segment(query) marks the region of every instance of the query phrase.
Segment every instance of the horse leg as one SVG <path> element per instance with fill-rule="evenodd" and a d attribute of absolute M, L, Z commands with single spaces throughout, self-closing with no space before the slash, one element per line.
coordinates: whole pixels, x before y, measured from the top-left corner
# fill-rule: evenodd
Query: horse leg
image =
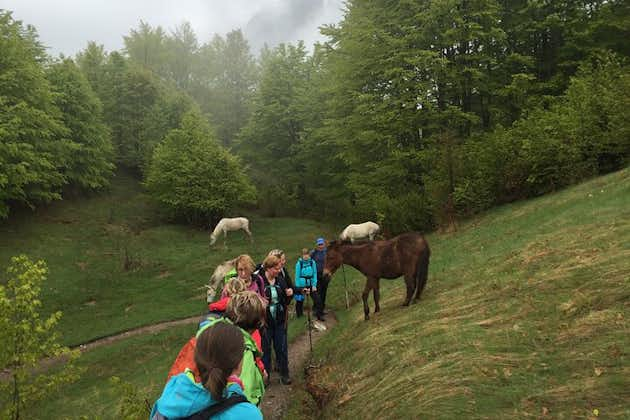
<path fill-rule="evenodd" d="M 405 275 L 404 278 L 405 278 L 406 290 L 406 297 L 402 305 L 403 306 L 408 306 L 410 303 L 413 296 L 414 290 L 416 289 L 415 278 L 413 275 Z"/>
<path fill-rule="evenodd" d="M 369 312 L 368 299 L 369 293 L 371 289 L 370 283 L 370 279 L 368 278 L 365 285 L 364 290 L 362 294 L 362 298 L 364 307 L 364 310 L 365 320 L 369 320 Z"/>
<path fill-rule="evenodd" d="M 380 297 L 380 283 L 379 279 L 376 279 L 375 284 L 375 286 L 373 290 L 373 294 L 375 306 L 375 310 L 374 311 L 375 313 L 380 311 L 380 307 L 379 303 Z"/>
<path fill-rule="evenodd" d="M 249 238 L 250 243 L 253 243 L 253 238 L 251 233 L 247 226 L 246 225 L 243 229 L 248 236 Z"/>
<path fill-rule="evenodd" d="M 419 300 L 422 292 L 426 284 L 428 276 L 429 255 L 428 252 L 421 256 L 417 269 L 417 284 L 415 296 L 415 301 Z"/>

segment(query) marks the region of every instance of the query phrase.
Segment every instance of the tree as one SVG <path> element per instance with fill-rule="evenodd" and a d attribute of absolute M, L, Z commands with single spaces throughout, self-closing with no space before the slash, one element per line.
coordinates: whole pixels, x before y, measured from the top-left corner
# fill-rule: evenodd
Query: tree
<path fill-rule="evenodd" d="M 54 104 L 61 110 L 63 124 L 69 129 L 68 137 L 71 144 L 72 154 L 64 171 L 67 181 L 83 190 L 95 190 L 108 185 L 114 166 L 112 162 L 113 158 L 113 151 L 109 131 L 102 121 L 102 109 L 101 104 L 85 77 L 71 59 L 65 59 L 50 66 L 47 70 L 47 77 L 52 86 Z"/>
<path fill-rule="evenodd" d="M 59 337 L 54 328 L 61 317 L 61 312 L 55 312 L 46 319 L 41 319 L 39 314 L 42 304 L 40 299 L 41 285 L 45 281 L 48 270 L 45 263 L 41 261 L 34 263 L 24 255 L 13 257 L 7 272 L 9 277 L 5 286 L 0 286 L 0 354 L 0 371 L 9 373 L 11 380 L 0 379 L 0 398 L 2 410 L 0 414 L 1 418 L 11 418 L 16 420 L 24 416 L 24 410 L 30 403 L 43 397 L 62 384 L 77 380 L 78 372 L 73 363 L 79 355 L 79 351 L 72 351 L 58 343 Z M 64 366 L 51 372 L 40 366 L 42 358 L 52 358 L 63 360 Z"/>
<path fill-rule="evenodd" d="M 125 51 L 131 60 L 148 69 L 153 70 L 157 75 L 166 76 L 166 71 L 165 69 L 167 56 L 166 43 L 167 36 L 163 29 L 159 26 L 155 29 L 145 22 L 141 21 L 138 29 L 132 29 L 129 35 L 124 37 Z"/>
<path fill-rule="evenodd" d="M 204 111 L 210 114 L 211 121 L 217 130 L 217 135 L 222 144 L 227 147 L 232 146 L 239 131 L 246 123 L 249 117 L 252 98 L 258 75 L 258 69 L 250 51 L 249 45 L 240 30 L 235 30 L 228 33 L 225 39 L 216 34 L 211 42 L 203 45 L 199 52 L 198 66 L 195 70 L 195 87 L 191 93 L 197 100 Z"/>
<path fill-rule="evenodd" d="M 179 128 L 170 131 L 164 140 L 155 149 L 146 179 L 146 186 L 151 195 L 165 207 L 172 217 L 185 219 L 188 223 L 203 224 L 214 222 L 239 205 L 253 202 L 255 198 L 255 191 L 246 176 L 239 161 L 219 145 L 209 125 L 198 111 L 192 110 L 185 115 Z"/>
<path fill-rule="evenodd" d="M 257 179 L 262 199 L 266 197 L 276 197 L 281 191 L 284 196 L 282 202 L 285 211 L 288 206 L 296 207 L 300 198 L 299 189 L 299 178 L 303 177 L 295 156 L 301 153 L 300 138 L 303 128 L 304 116 L 300 101 L 304 98 L 308 71 L 305 47 L 300 41 L 297 46 L 281 44 L 268 54 L 262 64 L 261 80 L 253 102 L 253 110 L 250 118 L 240 135 L 236 148 L 245 161 L 252 163 L 252 174 Z M 269 202 L 262 205 L 277 205 L 278 201 L 274 198 Z M 274 212 L 276 208 L 268 208 Z"/>
<path fill-rule="evenodd" d="M 20 21 L 13 20 L 11 14 L 0 10 L 0 93 L 0 219 L 8 216 L 10 203 L 19 203 L 34 207 L 37 203 L 46 202 L 61 198 L 61 187 L 67 182 L 61 169 L 67 164 L 70 152 L 68 142 L 62 141 L 68 132 L 60 121 L 60 112 L 54 105 L 49 83 L 44 76 L 44 71 L 41 63 L 47 59 L 33 26 L 23 27 Z"/>

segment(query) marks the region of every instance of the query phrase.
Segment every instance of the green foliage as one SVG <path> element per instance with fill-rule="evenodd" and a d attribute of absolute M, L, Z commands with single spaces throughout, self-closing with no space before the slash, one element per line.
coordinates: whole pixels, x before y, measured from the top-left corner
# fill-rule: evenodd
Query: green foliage
<path fill-rule="evenodd" d="M 236 136 L 249 119 L 252 98 L 258 75 L 258 69 L 249 49 L 249 45 L 241 30 L 235 30 L 226 34 L 225 39 L 216 34 L 212 40 L 201 47 L 198 55 L 197 66 L 193 69 L 194 77 L 194 86 L 190 93 L 194 96 L 204 112 L 208 112 L 212 125 L 216 128 L 218 140 L 226 147 L 234 145 Z"/>
<path fill-rule="evenodd" d="M 41 62 L 45 57 L 44 50 L 37 39 L 37 34 L 31 26 L 24 28 L 20 21 L 15 21 L 9 12 L 0 11 L 0 93 L 0 218 L 7 217 L 10 203 L 24 204 L 34 207 L 36 203 L 59 199 L 61 187 L 67 182 L 62 171 L 69 160 L 71 148 L 69 142 L 62 140 L 68 132 L 61 123 L 59 110 L 54 106 L 50 86 L 45 78 Z"/>
<path fill-rule="evenodd" d="M 113 172 L 113 151 L 109 131 L 102 121 L 102 110 L 100 102 L 94 93 L 85 77 L 71 59 L 65 59 L 50 66 L 47 70 L 47 77 L 52 86 L 54 103 L 62 113 L 62 121 L 69 130 L 68 134 L 72 156 L 63 172 L 69 183 L 86 190 L 95 190 L 108 185 Z"/>
<path fill-rule="evenodd" d="M 238 160 L 230 154 L 218 144 L 209 125 L 198 112 L 190 111 L 183 119 L 180 128 L 172 130 L 166 137 L 163 142 L 156 147 L 146 179 L 146 185 L 150 193 L 170 212 L 173 217 L 182 218 L 192 223 L 207 223 L 218 219 L 239 205 L 250 203 L 254 200 L 255 193 Z"/>
<path fill-rule="evenodd" d="M 117 410 L 116 417 L 124 419 L 142 419 L 146 418 L 150 415 L 151 409 L 147 394 L 133 384 L 123 380 L 120 377 L 114 376 L 110 378 L 110 383 L 116 390 L 120 402 Z"/>
<path fill-rule="evenodd" d="M 297 46 L 282 44 L 267 54 L 262 62 L 261 79 L 254 101 L 251 117 L 241 133 L 237 149 L 246 162 L 250 162 L 252 175 L 257 181 L 263 208 L 273 214 L 280 206 L 285 211 L 296 208 L 303 198 L 300 187 L 306 183 L 301 178 L 302 161 L 309 158 L 301 147 L 300 138 L 305 119 L 305 110 L 301 107 L 308 75 L 305 46 L 300 42 Z M 282 200 L 276 199 L 281 194 Z"/>
<path fill-rule="evenodd" d="M 8 378 L 0 378 L 0 398 L 3 408 L 1 412 L 3 418 L 12 418 L 17 419 L 32 402 L 42 398 L 63 384 L 76 380 L 79 375 L 73 364 L 79 353 L 62 346 L 58 343 L 59 337 L 55 330 L 56 325 L 61 317 L 61 312 L 55 312 L 46 319 L 39 319 L 42 303 L 40 299 L 41 287 L 46 278 L 47 268 L 43 260 L 33 263 L 27 256 L 13 257 L 7 272 L 6 286 L 0 286 L 0 340 L 3 344 L 0 348 L 0 370 L 7 373 Z M 64 366 L 60 369 L 48 370 L 40 365 L 45 358 L 63 359 Z"/>

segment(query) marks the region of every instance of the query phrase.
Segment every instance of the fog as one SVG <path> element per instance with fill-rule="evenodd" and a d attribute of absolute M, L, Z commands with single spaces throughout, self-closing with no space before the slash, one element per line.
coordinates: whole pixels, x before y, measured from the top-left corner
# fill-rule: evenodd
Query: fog
<path fill-rule="evenodd" d="M 272 46 L 282 42 L 295 42 L 302 39 L 309 48 L 315 41 L 325 40 L 317 28 L 323 24 L 338 22 L 342 16 L 343 0 L 120 0 L 58 0 L 54 1 L 38 0 L 0 0 L 0 8 L 12 11 L 14 18 L 36 27 L 42 41 L 51 55 L 73 55 L 85 47 L 88 41 L 94 41 L 105 46 L 107 51 L 123 48 L 123 37 L 142 20 L 153 26 L 161 26 L 168 31 L 185 21 L 190 22 L 201 44 L 217 33 L 221 35 L 240 27 L 250 42 L 254 53 L 265 43 Z"/>

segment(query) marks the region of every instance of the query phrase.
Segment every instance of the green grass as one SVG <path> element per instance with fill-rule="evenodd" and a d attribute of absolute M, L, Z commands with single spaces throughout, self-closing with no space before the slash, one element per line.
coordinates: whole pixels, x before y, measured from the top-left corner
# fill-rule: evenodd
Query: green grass
<path fill-rule="evenodd" d="M 343 278 L 340 271 L 331 282 L 328 304 L 336 310 L 340 323 L 316 347 L 316 359 L 323 364 L 311 380 L 324 390 L 327 404 L 322 413 L 312 413 L 316 405 L 301 391 L 290 409 L 290 418 L 334 417 L 439 418 L 520 418 L 548 416 L 554 418 L 588 418 L 598 408 L 601 418 L 630 417 L 630 371 L 628 367 L 630 275 L 630 171 L 626 170 L 541 198 L 496 209 L 461 226 L 457 233 L 429 235 L 432 252 L 429 281 L 421 302 L 408 308 L 400 308 L 404 293 L 402 280 L 381 281 L 381 313 L 364 323 L 361 304 L 345 311 Z M 34 215 L 14 217 L 0 226 L 0 262 L 21 252 L 47 260 L 51 271 L 43 299 L 46 309 L 64 311 L 61 327 L 66 343 L 73 344 L 141 325 L 203 312 L 204 292 L 201 288 L 218 262 L 246 251 L 259 261 L 270 248 L 280 247 L 287 251 L 291 269 L 299 250 L 321 234 L 330 235 L 331 227 L 307 220 L 252 218 L 253 246 L 239 232 L 229 237 L 229 250 L 208 248 L 208 232 L 176 225 L 165 225 L 151 215 L 156 213 L 133 180 L 120 175 L 109 194 L 79 201 L 59 203 Z M 120 395 L 108 381 L 112 375 L 132 383 L 151 403 L 158 396 L 175 355 L 195 330 L 191 325 L 137 337 L 84 353 L 78 363 L 87 370 L 80 379 L 34 407 L 28 418 L 66 417 L 115 418 Z M 346 270 L 351 297 L 356 302 L 364 285 L 361 276 L 355 270 Z M 303 320 L 293 320 L 289 329 L 291 339 L 305 330 Z M 135 266 L 126 272 L 122 267 L 126 242 Z"/>
<path fill-rule="evenodd" d="M 251 245 L 241 231 L 229 235 L 226 250 L 221 239 L 215 248 L 209 249 L 209 232 L 171 223 L 165 224 L 156 216 L 157 212 L 134 179 L 121 173 L 113 184 L 111 192 L 88 199 L 60 202 L 36 213 L 16 216 L 0 224 L 0 269 L 4 272 L 11 256 L 24 253 L 35 259 L 45 259 L 50 271 L 42 293 L 46 313 L 62 310 L 63 316 L 60 325 L 64 344 L 73 345 L 140 326 L 198 314 L 204 310 L 205 292 L 203 288 L 218 263 L 246 252 L 259 262 L 272 247 L 285 249 L 291 269 L 301 248 L 313 245 L 315 237 L 331 234 L 330 227 L 313 221 L 285 218 L 252 218 L 251 227 L 255 242 Z M 130 266 L 128 270 L 123 267 L 127 259 Z"/>
<path fill-rule="evenodd" d="M 329 403 L 322 414 L 326 418 L 521 418 L 549 416 L 555 418 L 590 418 L 596 408 L 603 418 L 630 417 L 630 371 L 628 362 L 630 343 L 630 171 L 624 170 L 548 196 L 496 209 L 461 226 L 456 233 L 429 235 L 432 255 L 428 285 L 421 302 L 408 308 L 399 307 L 404 294 L 402 281 L 388 282 L 382 293 L 381 314 L 364 323 L 360 304 L 344 315 L 338 327 L 323 339 L 316 353 L 324 367 L 316 375 L 317 384 L 328 390 Z"/>

